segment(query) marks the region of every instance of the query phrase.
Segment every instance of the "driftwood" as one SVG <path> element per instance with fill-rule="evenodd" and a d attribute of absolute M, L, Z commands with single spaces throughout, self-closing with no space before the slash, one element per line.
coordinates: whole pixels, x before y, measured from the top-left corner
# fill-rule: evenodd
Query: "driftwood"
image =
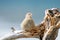
<path fill-rule="evenodd" d="M 55 40 L 58 34 L 57 34 L 60 27 L 60 21 L 56 24 L 58 25 L 52 26 L 50 27 L 48 31 L 44 34 L 43 40 Z"/>
<path fill-rule="evenodd" d="M 20 29 L 19 31 L 15 31 L 13 34 L 8 35 L 4 36 L 2 38 L 0 38 L 0 40 L 14 40 L 19 38 L 40 38 L 38 33 L 25 32 L 25 31 L 21 31 Z M 45 40 L 48 39 L 49 36 L 52 36 L 50 34 L 52 34 L 52 32 L 54 32 L 54 30 L 59 29 L 60 28 L 60 23 L 56 25 L 56 27 L 54 26 L 55 28 L 50 28 L 53 31 L 50 31 L 50 34 L 47 34 L 43 36 L 47 36 L 43 40 Z M 39 33 L 41 33 L 39 32 Z M 48 31 L 49 32 L 49 31 Z M 32 35 L 33 34 L 33 35 Z"/>
<path fill-rule="evenodd" d="M 12 34 L 4 36 L 1 38 L 0 39 L 1 40 L 15 40 L 19 38 L 40 38 L 39 35 L 40 34 L 42 33 L 38 31 L 39 32 L 34 32 L 34 34 L 32 30 L 31 29 L 32 32 L 26 32 L 22 30 L 18 30 L 20 31 L 14 31 Z M 49 34 L 46 33 L 46 35 L 44 35 L 45 37 L 43 40 L 49 39 L 47 38 L 52 35 L 49 35 L 53 33 L 51 32 L 55 32 L 53 31 L 60 28 L 60 22 L 55 26 L 53 27 L 55 28 L 52 28 L 48 29 L 52 31 L 47 31 L 51 33 Z M 34 30 L 36 31 L 36 29 Z M 41 29 L 40 28 L 40 30 L 41 30 Z"/>
<path fill-rule="evenodd" d="M 16 32 L 9 35 L 6 35 L 1 38 L 0 39 L 1 40 L 14 40 L 20 38 L 38 38 L 38 35 L 32 35 L 32 33 L 28 32 L 24 32 L 20 30 L 18 31 L 16 31 Z M 20 31 L 20 32 L 19 33 L 19 31 Z M 36 32 L 36 34 L 37 34 L 37 33 Z"/>
<path fill-rule="evenodd" d="M 34 29 L 31 29 L 30 31 L 27 31 L 27 32 L 26 31 L 21 31 L 20 29 L 19 32 L 17 31 L 14 28 L 12 28 L 14 30 L 12 31 L 13 33 L 9 35 L 3 36 L 2 38 L 0 38 L 0 40 L 15 40 L 19 38 L 38 38 L 42 40 L 56 40 L 52 37 L 54 32 L 56 32 L 56 30 L 58 30 L 60 28 L 60 22 L 57 25 L 53 26 L 52 27 L 50 26 L 49 31 L 46 32 L 45 34 L 44 31 L 46 29 L 44 28 L 45 25 L 41 25 L 38 27 Z M 60 18 L 60 15 L 59 18 Z M 42 26 L 42 27 L 39 27 Z M 42 37 L 44 37 L 42 38 Z M 43 32 L 42 32 L 43 31 Z M 41 34 L 42 34 L 42 35 Z M 43 36 L 44 35 L 44 36 Z M 40 37 L 41 36 L 41 37 Z M 53 38 L 53 39 L 52 38 Z"/>

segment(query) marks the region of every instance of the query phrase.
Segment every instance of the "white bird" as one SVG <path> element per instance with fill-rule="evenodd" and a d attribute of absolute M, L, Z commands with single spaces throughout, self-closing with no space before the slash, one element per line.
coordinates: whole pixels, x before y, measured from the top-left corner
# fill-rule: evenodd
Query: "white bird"
<path fill-rule="evenodd" d="M 32 13 L 30 12 L 28 12 L 25 17 L 21 24 L 21 29 L 25 31 L 27 31 L 31 30 L 31 28 L 35 27 L 35 24 L 33 19 L 32 18 Z"/>

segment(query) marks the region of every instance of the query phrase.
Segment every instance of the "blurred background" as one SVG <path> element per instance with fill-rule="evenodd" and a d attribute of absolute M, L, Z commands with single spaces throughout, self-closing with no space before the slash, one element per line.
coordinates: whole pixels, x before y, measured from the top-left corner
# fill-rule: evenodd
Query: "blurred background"
<path fill-rule="evenodd" d="M 36 25 L 38 24 L 43 20 L 44 16 L 44 12 L 46 9 L 55 8 L 60 8 L 60 0 L 0 0 L 0 37 L 1 37 L 10 32 L 11 32 L 11 27 L 15 27 L 17 29 L 15 30 L 20 30 L 21 29 L 20 26 L 21 23 L 24 18 L 26 13 L 28 12 L 32 12 L 32 15 Z M 32 38 L 29 38 L 25 39 L 19 39 L 22 40 L 40 40 L 38 39 Z M 60 30 L 57 38 L 57 40 L 60 40 Z"/>

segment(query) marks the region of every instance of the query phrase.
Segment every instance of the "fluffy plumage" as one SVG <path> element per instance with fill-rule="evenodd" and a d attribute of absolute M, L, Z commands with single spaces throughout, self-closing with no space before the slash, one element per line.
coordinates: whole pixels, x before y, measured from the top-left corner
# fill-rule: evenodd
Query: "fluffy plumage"
<path fill-rule="evenodd" d="M 28 12 L 25 17 L 21 24 L 21 29 L 27 31 L 32 30 L 30 29 L 35 27 L 34 19 L 33 21 L 32 17 L 32 13 L 30 12 Z"/>

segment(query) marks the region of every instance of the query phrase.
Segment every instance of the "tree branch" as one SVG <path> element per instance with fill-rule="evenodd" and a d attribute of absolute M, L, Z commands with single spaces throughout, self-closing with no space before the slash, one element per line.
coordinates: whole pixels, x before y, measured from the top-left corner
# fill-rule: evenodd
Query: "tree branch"
<path fill-rule="evenodd" d="M 9 35 L 4 36 L 1 38 L 0 39 L 1 40 L 14 40 L 20 38 L 36 38 L 36 36 L 32 36 L 32 34 L 28 32 L 26 33 L 22 32 L 24 31 L 19 31 L 21 32 L 17 32 Z"/>

